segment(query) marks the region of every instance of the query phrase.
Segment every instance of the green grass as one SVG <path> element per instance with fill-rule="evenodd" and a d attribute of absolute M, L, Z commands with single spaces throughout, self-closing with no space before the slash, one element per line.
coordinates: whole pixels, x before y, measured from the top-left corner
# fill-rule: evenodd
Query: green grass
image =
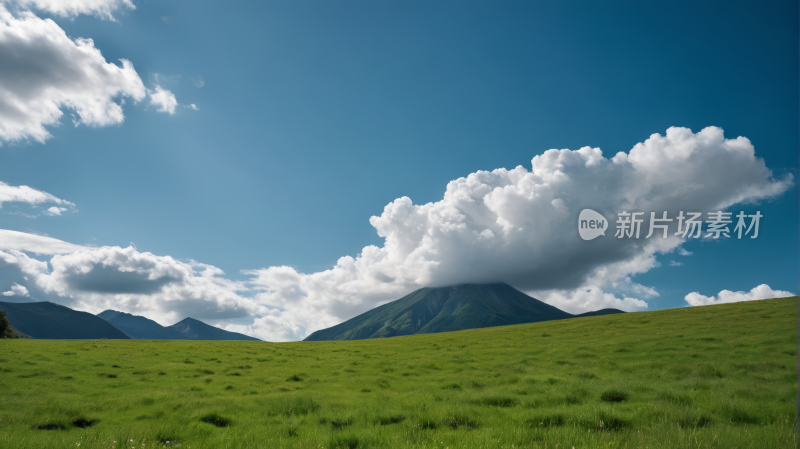
<path fill-rule="evenodd" d="M 794 447 L 796 368 L 796 297 L 724 305 L 596 317 L 455 332 L 359 341 L 281 343 L 107 340 L 78 341 L 0 340 L 0 447 L 7 448 L 229 448 L 602 448 L 783 448 Z"/>

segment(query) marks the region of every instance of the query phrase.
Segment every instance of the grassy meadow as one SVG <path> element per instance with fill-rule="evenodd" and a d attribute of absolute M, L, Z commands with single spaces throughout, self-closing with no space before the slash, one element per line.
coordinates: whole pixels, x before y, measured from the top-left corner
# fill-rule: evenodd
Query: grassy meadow
<path fill-rule="evenodd" d="M 331 448 L 643 448 L 795 448 L 794 437 L 797 338 L 796 333 L 796 297 L 742 303 L 585 318 L 446 333 L 357 341 L 280 343 L 119 340 L 0 340 L 0 447 L 5 448 Z"/>

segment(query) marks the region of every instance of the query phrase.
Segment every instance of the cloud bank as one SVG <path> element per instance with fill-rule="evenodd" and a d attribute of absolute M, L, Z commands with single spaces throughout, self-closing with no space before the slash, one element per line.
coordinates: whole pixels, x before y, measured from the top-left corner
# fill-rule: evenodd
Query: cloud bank
<path fill-rule="evenodd" d="M 748 292 L 740 291 L 735 292 L 727 290 L 720 291 L 717 296 L 710 297 L 699 294 L 699 292 L 693 292 L 686 295 L 685 299 L 688 304 L 692 306 L 700 306 L 747 301 L 795 296 L 793 293 L 787 291 L 773 290 L 766 284 L 761 284 Z"/>
<path fill-rule="evenodd" d="M 247 290 L 242 284 L 220 277 L 225 274 L 215 267 L 191 261 L 180 261 L 168 256 L 157 256 L 147 252 L 140 252 L 133 248 L 107 247 L 97 248 L 74 246 L 65 249 L 64 242 L 42 239 L 38 243 L 53 246 L 48 252 L 52 254 L 67 249 L 65 253 L 54 255 L 48 262 L 35 259 L 24 252 L 14 249 L 0 250 L 0 264 L 16 267 L 31 287 L 46 295 L 57 298 L 59 303 L 96 314 L 108 308 L 144 315 L 163 324 L 171 324 L 188 316 L 209 320 L 227 320 L 268 313 L 266 309 L 237 294 L 238 290 Z M 0 248 L 13 246 L 4 241 L 7 234 L 0 233 Z"/>
<path fill-rule="evenodd" d="M 577 215 L 584 206 L 605 212 L 607 218 L 621 210 L 669 211 L 672 217 L 677 209 L 707 211 L 774 197 L 792 186 L 792 176 L 776 178 L 756 154 L 747 138 L 725 139 L 722 129 L 710 127 L 696 133 L 684 128 L 669 128 L 664 136 L 656 134 L 629 150 L 606 158 L 599 148 L 551 150 L 533 158 L 530 171 L 520 166 L 510 170 L 480 171 L 450 182 L 441 201 L 416 205 L 407 196 L 394 200 L 369 221 L 385 244 L 364 247 L 358 255 L 341 257 L 332 269 L 305 274 L 289 266 L 276 266 L 244 271 L 251 278 L 242 282 L 229 281 L 217 267 L 117 247 L 87 248 L 35 236 L 0 233 L 0 260 L 20 271 L 38 291 L 60 298 L 64 304 L 95 312 L 108 308 L 141 314 L 167 325 L 187 315 L 229 324 L 225 328 L 275 341 L 302 339 L 315 330 L 333 325 L 421 287 L 503 281 L 565 311 L 576 313 L 611 307 L 630 311 L 647 309 L 647 300 L 659 295 L 654 289 L 634 282 L 631 278 L 658 266 L 656 255 L 681 251 L 682 240 L 671 231 L 668 238 L 614 239 L 613 233 L 590 243 L 577 237 Z M 48 263 L 26 255 L 35 247 L 43 254 L 54 254 Z"/>

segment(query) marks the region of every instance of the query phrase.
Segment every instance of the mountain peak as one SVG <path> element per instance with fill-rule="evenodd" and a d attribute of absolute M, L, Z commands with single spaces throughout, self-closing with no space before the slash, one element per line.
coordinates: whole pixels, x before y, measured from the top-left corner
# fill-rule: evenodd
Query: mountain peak
<path fill-rule="evenodd" d="M 180 333 L 185 339 L 198 340 L 252 340 L 259 341 L 259 339 L 234 332 L 227 331 L 207 324 L 191 317 L 187 317 L 179 322 L 174 324 L 168 328 Z"/>

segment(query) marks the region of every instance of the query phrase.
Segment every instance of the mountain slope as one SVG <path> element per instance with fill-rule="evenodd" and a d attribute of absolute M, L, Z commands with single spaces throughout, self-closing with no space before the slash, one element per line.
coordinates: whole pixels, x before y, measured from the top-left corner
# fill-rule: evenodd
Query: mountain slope
<path fill-rule="evenodd" d="M 503 283 L 488 284 L 467 284 L 449 287 L 420 289 L 404 297 L 376 308 L 338 325 L 312 333 L 305 341 L 338 340 L 350 340 L 430 333 L 572 318 L 571 314 L 537 300 Z M 605 309 L 612 313 L 620 313 L 614 309 Z"/>
<path fill-rule="evenodd" d="M 162 326 L 156 322 L 147 318 L 113 310 L 106 310 L 96 315 L 135 339 L 152 339 L 157 340 L 180 339 L 185 339 L 185 336 L 176 330 Z"/>
<path fill-rule="evenodd" d="M 0 310 L 4 310 L 12 326 L 20 332 L 37 339 L 128 339 L 129 337 L 106 321 L 92 314 L 73 310 L 67 307 L 48 302 L 20 303 L 14 303 L 0 302 Z"/>
<path fill-rule="evenodd" d="M 166 328 L 181 334 L 183 339 L 196 340 L 249 340 L 260 341 L 259 339 L 234 332 L 227 331 L 214 327 L 192 318 L 187 318 Z"/>

